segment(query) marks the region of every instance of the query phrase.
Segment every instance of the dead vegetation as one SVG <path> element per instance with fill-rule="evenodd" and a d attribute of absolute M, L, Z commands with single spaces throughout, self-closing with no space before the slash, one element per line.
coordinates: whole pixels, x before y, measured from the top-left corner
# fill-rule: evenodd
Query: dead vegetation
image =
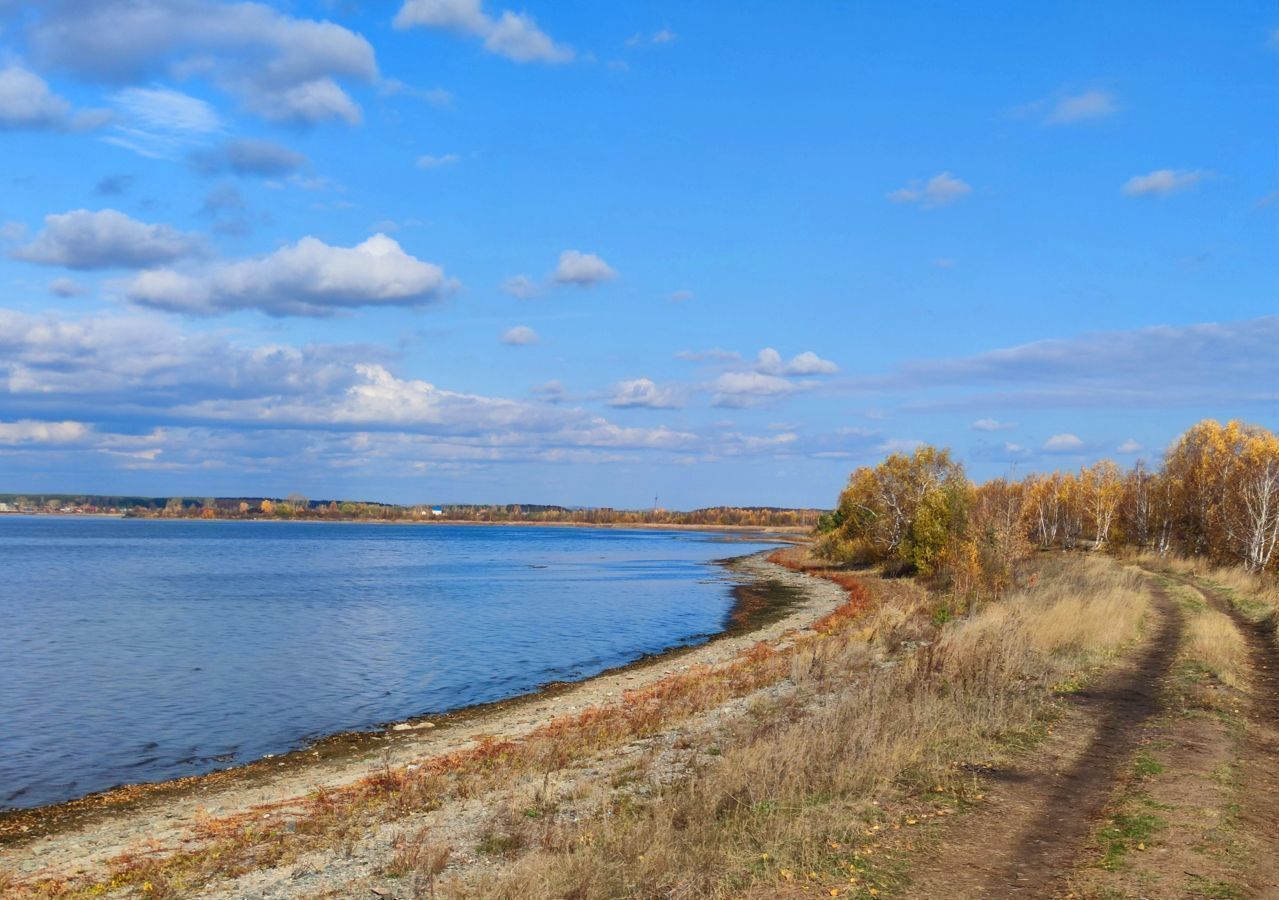
<path fill-rule="evenodd" d="M 793 657 L 793 692 L 782 701 L 760 705 L 715 742 L 715 753 L 703 753 L 689 777 L 642 798 L 622 792 L 594 817 L 528 836 L 529 850 L 509 867 L 472 883 L 459 879 L 442 885 L 443 896 L 549 898 L 776 896 L 818 890 L 824 895 L 872 895 L 898 884 L 903 877 L 890 835 L 918 834 L 976 797 L 971 765 L 1033 735 L 1055 685 L 1070 683 L 1136 637 L 1148 600 L 1139 575 L 1099 558 L 1048 561 L 1038 585 L 940 629 L 934 623 L 937 603 L 911 582 L 874 580 L 873 589 L 896 594 L 856 626 L 831 632 Z"/>

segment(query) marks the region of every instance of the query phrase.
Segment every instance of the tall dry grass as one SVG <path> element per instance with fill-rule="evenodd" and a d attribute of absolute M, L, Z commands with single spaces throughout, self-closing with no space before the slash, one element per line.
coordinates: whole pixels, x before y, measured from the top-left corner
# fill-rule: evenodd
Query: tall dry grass
<path fill-rule="evenodd" d="M 1253 621 L 1279 620 L 1279 580 L 1272 574 L 1251 572 L 1240 566 L 1226 567 L 1211 565 L 1200 559 L 1147 554 L 1138 558 L 1143 565 L 1157 571 L 1162 570 L 1193 578 L 1224 592 L 1236 607 Z"/>
<path fill-rule="evenodd" d="M 926 601 L 916 592 L 899 597 L 903 604 L 882 604 L 867 627 L 832 634 L 793 660 L 794 692 L 784 701 L 760 707 L 716 742 L 720 756 L 707 756 L 692 775 L 644 799 L 625 793 L 587 821 L 540 827 L 527 843 L 535 848 L 504 870 L 478 882 L 442 884 L 443 896 L 510 898 L 674 898 L 784 895 L 802 884 L 809 890 L 841 893 L 891 881 L 892 875 L 874 859 L 874 842 L 882 813 L 874 801 L 892 784 L 927 788 L 934 799 L 963 797 L 969 777 L 955 764 L 967 754 L 988 755 L 1003 737 L 1035 723 L 1055 685 L 1116 652 L 1136 638 L 1149 601 L 1140 574 L 1106 559 L 1049 560 L 1037 583 L 974 615 L 929 632 Z"/>

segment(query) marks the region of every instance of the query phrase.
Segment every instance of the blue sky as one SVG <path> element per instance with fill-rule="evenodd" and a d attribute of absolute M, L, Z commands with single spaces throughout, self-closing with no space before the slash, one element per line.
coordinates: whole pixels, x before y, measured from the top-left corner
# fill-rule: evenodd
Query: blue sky
<path fill-rule="evenodd" d="M 829 505 L 851 469 L 922 441 L 951 446 L 976 477 L 1158 456 L 1185 426 L 1207 415 L 1279 426 L 1279 18 L 1272 4 L 890 4 L 481 3 L 477 1 L 226 3 L 215 0 L 0 0 L 0 490 L 205 495 L 308 494 L 412 502 L 548 502 L 614 506 L 740 504 Z"/>

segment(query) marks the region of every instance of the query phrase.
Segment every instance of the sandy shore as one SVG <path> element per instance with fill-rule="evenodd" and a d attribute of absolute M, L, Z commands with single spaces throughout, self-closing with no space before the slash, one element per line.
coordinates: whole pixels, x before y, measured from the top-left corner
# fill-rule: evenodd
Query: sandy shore
<path fill-rule="evenodd" d="M 119 853 L 147 842 L 171 848 L 184 845 L 194 825 L 211 817 L 229 816 L 264 804 L 284 808 L 319 788 L 337 788 L 357 781 L 389 762 L 396 765 L 472 747 L 484 735 L 516 740 L 557 717 L 617 700 L 624 691 L 643 687 L 692 666 L 721 664 L 758 641 L 783 641 L 788 633 L 803 628 L 843 603 L 846 596 L 837 585 L 786 570 L 758 554 L 731 561 L 730 566 L 749 581 L 745 597 L 739 594 L 739 610 L 751 602 L 750 588 L 771 592 L 773 600 L 756 595 L 753 602 L 762 605 L 716 639 L 696 647 L 674 651 L 576 683 L 555 685 L 543 692 L 430 720 L 408 720 L 379 733 L 341 734 L 304 750 L 218 773 L 151 786 L 127 788 L 57 806 L 6 814 L 0 822 L 4 867 L 21 878 L 65 875 L 94 870 Z"/>

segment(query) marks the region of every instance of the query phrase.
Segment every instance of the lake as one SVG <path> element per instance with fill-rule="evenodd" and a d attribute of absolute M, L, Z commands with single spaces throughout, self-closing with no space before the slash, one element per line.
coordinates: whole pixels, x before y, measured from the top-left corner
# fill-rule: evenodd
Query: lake
<path fill-rule="evenodd" d="M 575 528 L 155 520 L 0 516 L 0 809 L 53 803 L 118 785 L 198 774 L 298 748 L 319 737 L 524 694 L 550 681 L 579 679 L 668 648 L 700 642 L 723 628 L 733 602 L 733 577 L 713 561 L 764 549 L 764 543 L 727 543 L 703 533 Z"/>

